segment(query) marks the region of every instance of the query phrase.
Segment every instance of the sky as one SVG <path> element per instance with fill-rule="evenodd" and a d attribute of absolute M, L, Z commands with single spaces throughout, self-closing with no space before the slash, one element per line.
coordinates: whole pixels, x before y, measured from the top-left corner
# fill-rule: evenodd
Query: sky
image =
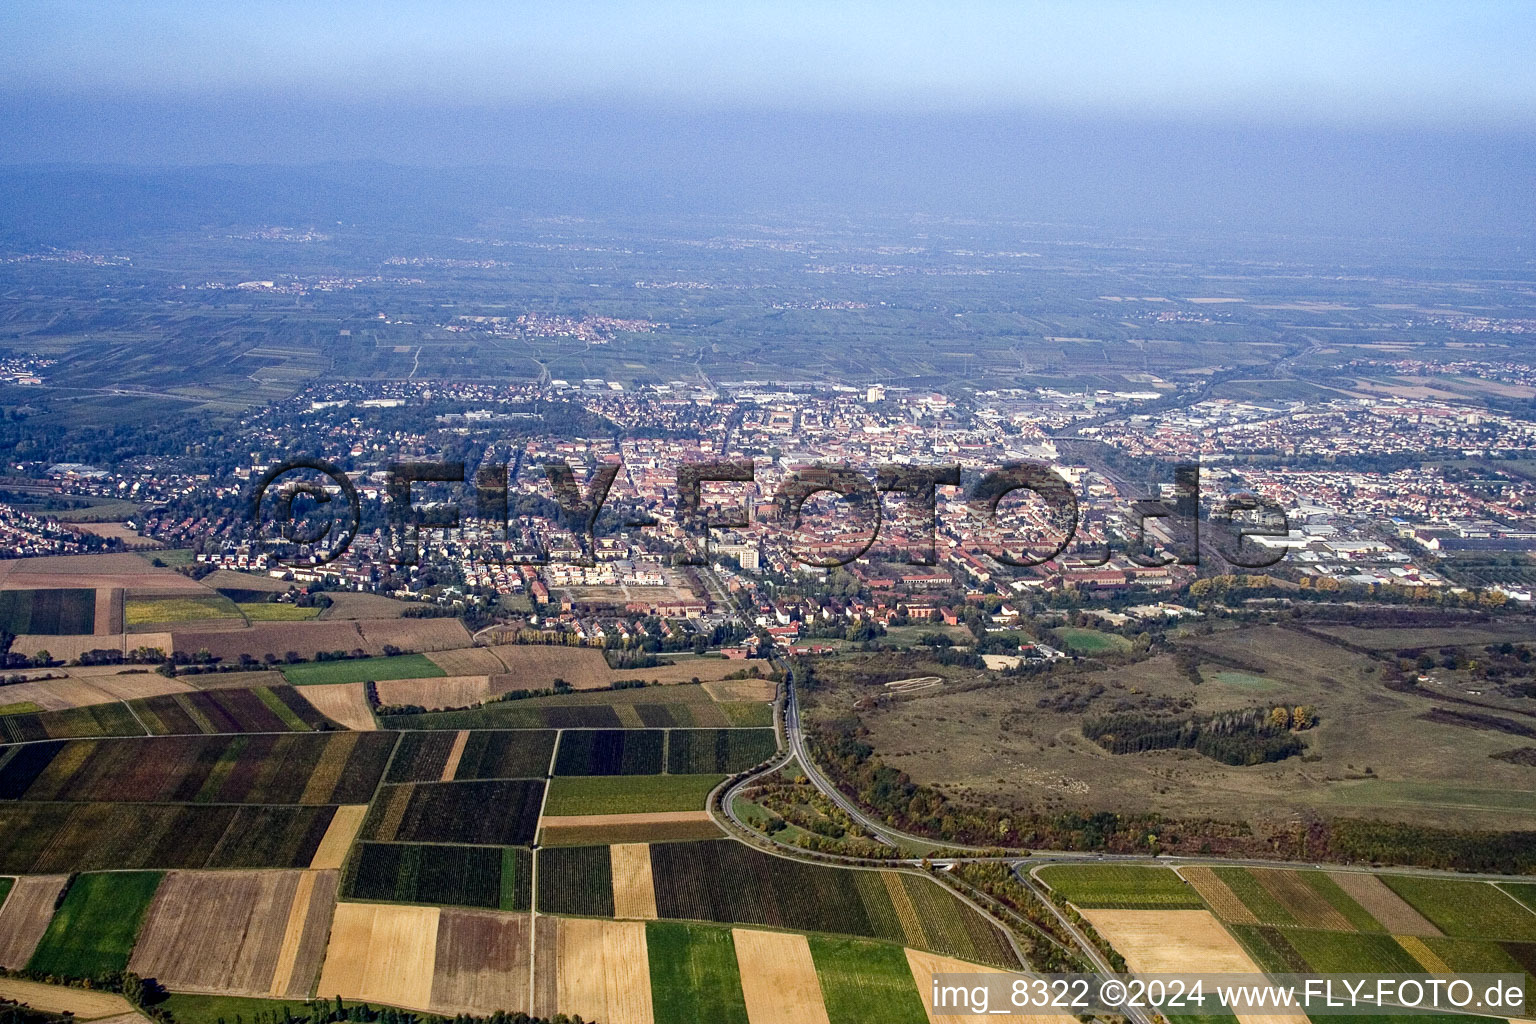
<path fill-rule="evenodd" d="M 10 0 L 0 8 L 0 89 L 14 96 L 206 101 L 217 96 L 457 106 L 613 102 L 719 109 L 738 107 L 817 111 L 1022 109 L 1104 115 L 1338 120 L 1394 124 L 1536 124 L 1536 6 L 1528 2 L 1308 2 L 979 2 L 905 3 L 748 2 L 372 3 L 171 2 Z"/>
<path fill-rule="evenodd" d="M 5 0 L 0 18 L 0 163 L 241 164 L 379 160 L 411 166 L 506 166 L 680 182 L 686 187 L 836 194 L 845 187 L 898 198 L 1056 195 L 1099 189 L 1110 213 L 1180 192 L 1186 209 L 1209 197 L 1212 217 L 1252 215 L 1259 206 L 1306 208 L 1320 221 L 1391 197 L 1396 222 L 1472 220 L 1522 229 L 1536 212 L 1525 198 L 1536 168 L 1536 2 L 1308 0 L 1081 2 L 682 2 L 418 3 L 142 2 L 138 0 Z M 1075 211 L 1091 212 L 1097 199 L 1077 197 Z"/>

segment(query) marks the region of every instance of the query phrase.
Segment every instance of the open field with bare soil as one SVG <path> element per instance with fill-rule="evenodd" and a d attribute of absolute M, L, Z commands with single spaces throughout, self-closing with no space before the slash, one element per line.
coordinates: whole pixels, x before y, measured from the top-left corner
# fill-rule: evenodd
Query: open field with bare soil
<path fill-rule="evenodd" d="M 57 899 L 67 880 L 65 875 L 23 876 L 16 881 L 0 909 L 0 967 L 19 970 L 25 966 L 45 932 L 52 917 Z"/>
<path fill-rule="evenodd" d="M 439 917 L 434 975 L 430 997 L 433 1011 L 446 1014 L 468 1013 L 484 1016 L 498 1010 L 525 1010 L 529 1002 L 529 952 L 530 932 L 529 915 L 452 909 L 444 909 Z"/>
<path fill-rule="evenodd" d="M 264 872 L 169 872 L 154 897 L 128 967 L 143 977 L 154 977 L 170 988 L 184 991 L 262 996 L 269 994 L 289 923 L 290 913 L 302 874 L 298 871 Z"/>
<path fill-rule="evenodd" d="M 959 1015 L 937 1012 L 932 1005 L 933 975 L 938 974 L 957 974 L 1000 973 L 997 968 L 982 966 L 951 958 L 908 948 L 905 953 L 914 984 L 930 1024 L 972 1024 L 979 1019 L 976 1015 Z M 1077 1018 L 1068 1015 L 1038 1015 L 989 1013 L 986 1018 L 1019 1024 L 1069 1024 Z"/>
<path fill-rule="evenodd" d="M 334 871 L 303 871 L 301 875 L 290 908 L 281 946 L 278 951 L 269 994 L 274 997 L 307 997 L 320 969 L 324 956 L 338 889 L 339 875 Z"/>
<path fill-rule="evenodd" d="M 1420 937 L 1432 937 L 1441 935 L 1440 930 L 1375 876 L 1360 872 L 1334 872 L 1329 877 L 1342 889 L 1392 934 Z"/>
<path fill-rule="evenodd" d="M 657 917 L 656 899 L 652 877 L 649 844 L 616 844 L 609 847 L 612 868 L 614 916 L 618 918 L 653 920 Z"/>
<path fill-rule="evenodd" d="M 450 676 L 486 676 L 505 673 L 507 670 L 504 664 L 491 649 L 483 647 L 465 647 L 457 649 L 433 652 L 428 655 L 429 659 Z"/>
<path fill-rule="evenodd" d="M 378 680 L 376 686 L 381 705 L 415 705 L 430 710 L 465 707 L 483 702 L 493 694 L 490 675 L 449 675 L 440 677 Z"/>

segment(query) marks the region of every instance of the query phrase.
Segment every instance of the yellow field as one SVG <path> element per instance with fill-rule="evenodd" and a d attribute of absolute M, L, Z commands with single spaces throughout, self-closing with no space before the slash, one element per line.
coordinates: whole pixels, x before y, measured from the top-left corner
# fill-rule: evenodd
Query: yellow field
<path fill-rule="evenodd" d="M 460 730 L 456 736 L 440 776 L 440 781 L 447 782 L 453 781 L 465 750 L 470 733 L 466 730 Z"/>
<path fill-rule="evenodd" d="M 308 917 L 315 887 L 316 873 L 307 871 L 302 873 L 294 894 L 281 944 L 278 953 L 268 994 L 275 997 L 281 997 L 286 993 L 292 980 L 306 921 Z"/>
<path fill-rule="evenodd" d="M 645 925 L 639 922 L 618 922 L 578 919 L 560 919 L 558 933 L 558 1006 L 562 1012 L 609 1024 L 654 1024 Z"/>
<path fill-rule="evenodd" d="M 962 1015 L 939 1013 L 933 1007 L 932 985 L 934 974 L 988 974 L 1007 973 L 991 967 L 980 966 L 948 957 L 907 948 L 905 952 L 910 970 L 930 1024 L 973 1024 L 983 1018 L 977 1015 Z M 1020 1024 L 1071 1024 L 1077 1019 L 1069 1015 L 998 1014 L 989 1012 L 986 1019 L 1016 1022 Z"/>
<path fill-rule="evenodd" d="M 1204 910 L 1137 910 L 1081 909 L 1081 913 L 1106 940 L 1124 957 L 1133 974 L 1219 973 L 1262 974 L 1261 970 L 1211 913 Z M 1238 1013 L 1239 1024 L 1296 1024 L 1297 1018 L 1278 1015 Z"/>
<path fill-rule="evenodd" d="M 658 915 L 652 873 L 649 843 L 611 844 L 610 849 L 614 910 L 614 917 L 619 918 L 654 920 Z"/>
<path fill-rule="evenodd" d="M 0 978 L 0 998 L 26 1004 L 37 1010 L 53 1013 L 72 1012 L 79 1020 L 92 1020 L 134 1013 L 133 1007 L 120 995 L 100 991 L 53 985 L 10 978 Z"/>
<path fill-rule="evenodd" d="M 440 910 L 434 907 L 404 907 L 338 902 L 317 993 L 321 998 L 341 997 L 379 1002 L 405 1008 L 426 1010 L 430 1008 Z"/>
<path fill-rule="evenodd" d="M 305 686 L 299 693 L 324 715 L 347 729 L 359 731 L 374 731 L 377 727 L 366 698 L 364 683 L 325 684 Z"/>
<path fill-rule="evenodd" d="M 808 942 L 804 935 L 733 928 L 733 936 L 749 1024 L 830 1024 Z"/>
<path fill-rule="evenodd" d="M 1454 973 L 1447 963 L 1426 945 L 1421 938 L 1414 936 L 1396 936 L 1396 941 L 1405 950 L 1427 971 L 1432 974 L 1448 976 Z"/>
<path fill-rule="evenodd" d="M 1175 869 L 1184 879 L 1194 886 L 1203 900 L 1210 905 L 1222 920 L 1237 924 L 1258 924 L 1258 919 L 1217 875 L 1208 867 L 1184 867 Z"/>
<path fill-rule="evenodd" d="M 343 865 L 348 852 L 367 813 L 368 805 L 345 805 L 337 807 L 326 832 L 316 850 L 309 867 L 313 870 L 340 869 Z"/>
<path fill-rule="evenodd" d="M 610 814 L 546 816 L 541 819 L 541 827 L 548 828 L 567 827 L 571 828 L 616 825 L 662 824 L 706 821 L 710 820 L 708 812 L 703 810 L 685 811 L 639 812 L 626 814 Z"/>

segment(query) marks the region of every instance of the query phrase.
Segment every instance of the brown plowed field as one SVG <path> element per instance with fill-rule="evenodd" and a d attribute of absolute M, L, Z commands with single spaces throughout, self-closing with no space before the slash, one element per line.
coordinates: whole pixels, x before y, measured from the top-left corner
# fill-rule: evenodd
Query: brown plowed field
<path fill-rule="evenodd" d="M 481 703 L 493 693 L 488 675 L 464 675 L 439 677 L 381 680 L 376 683 L 380 703 L 384 705 L 417 705 L 430 709 L 456 708 Z"/>
<path fill-rule="evenodd" d="M 323 963 L 339 884 L 339 871 L 305 871 L 292 905 L 270 992 L 274 997 L 307 998 Z"/>
<path fill-rule="evenodd" d="M 0 589 L 16 589 L 81 587 L 188 592 L 199 588 L 199 584 L 169 568 L 154 568 L 149 561 L 132 553 L 69 556 L 51 556 L 0 561 Z"/>
<path fill-rule="evenodd" d="M 68 877 L 64 875 L 26 876 L 17 879 L 0 912 L 0 967 L 18 970 L 24 968 L 47 928 L 54 912 L 56 900 Z"/>
<path fill-rule="evenodd" d="M 432 1010 L 444 1014 L 464 1013 L 486 1016 L 496 1011 L 526 1011 L 529 1001 L 529 915 L 444 909 L 439 920 L 436 953 L 436 971 L 431 990 Z"/>
<path fill-rule="evenodd" d="M 1442 934 L 1439 929 L 1376 877 L 1362 872 L 1342 871 L 1328 874 L 1332 880 L 1392 934 L 1422 937 L 1437 937 Z"/>
<path fill-rule="evenodd" d="M 1288 870 L 1254 870 L 1250 872 L 1296 919 L 1303 927 L 1342 931 L 1354 931 L 1353 927 L 1345 917 L 1310 886 L 1297 872 Z"/>
<path fill-rule="evenodd" d="M 153 977 L 174 990 L 265 996 L 270 991 L 301 874 L 297 871 L 223 872 L 174 871 L 166 875 L 153 900 L 128 967 L 143 977 Z"/>
<path fill-rule="evenodd" d="M 501 645 L 487 649 L 497 657 L 512 678 L 505 689 L 544 689 L 553 687 L 553 680 L 560 677 L 577 690 L 607 688 L 616 677 L 602 654 L 597 649 L 531 645 Z M 636 678 L 644 673 L 636 670 L 623 678 Z"/>
<path fill-rule="evenodd" d="M 391 644 L 408 651 L 426 652 L 471 647 L 472 639 L 460 621 L 456 619 L 411 619 L 385 618 L 356 620 L 356 624 L 367 642 L 369 652 L 381 653 L 384 644 Z"/>

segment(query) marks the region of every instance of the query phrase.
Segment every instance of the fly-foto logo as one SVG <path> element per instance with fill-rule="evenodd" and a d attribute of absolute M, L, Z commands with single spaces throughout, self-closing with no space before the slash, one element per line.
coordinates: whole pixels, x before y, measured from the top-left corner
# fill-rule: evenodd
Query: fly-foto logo
<path fill-rule="evenodd" d="M 682 565 L 706 564 L 713 531 L 759 529 L 781 535 L 792 557 L 805 565 L 826 568 L 852 563 L 875 546 L 882 529 L 882 495 L 901 495 L 910 564 L 935 565 L 939 488 L 962 489 L 975 530 L 965 544 L 1005 566 L 1032 567 L 1060 557 L 1077 537 L 1081 514 L 1074 488 L 1058 470 L 1040 463 L 1016 462 L 980 473 L 968 485 L 960 465 L 882 464 L 872 476 L 851 466 L 816 464 L 790 470 L 780 481 L 764 515 L 754 517 L 748 504 L 704 507 L 703 484 L 750 484 L 758 478 L 753 460 L 683 463 L 677 467 L 673 520 L 685 543 L 675 560 Z M 249 517 L 259 539 L 268 545 L 281 541 L 294 551 L 281 560 L 322 565 L 341 557 L 356 536 L 365 516 L 358 489 L 338 466 L 320 459 L 294 459 L 270 468 L 256 481 L 249 499 Z M 1173 498 L 1134 501 L 1123 512 L 1128 525 L 1125 556 L 1140 566 L 1194 565 L 1200 562 L 1202 521 L 1198 462 L 1176 465 Z M 419 563 L 418 537 L 423 530 L 458 530 L 462 522 L 460 502 L 438 500 L 423 508 L 414 504 L 414 484 L 467 484 L 463 462 L 399 462 L 388 466 L 384 518 L 396 564 Z M 1289 527 L 1282 507 L 1250 493 L 1228 497 L 1204 522 L 1218 526 L 1207 542 L 1227 562 L 1239 568 L 1262 568 L 1280 561 L 1287 551 L 1245 543 L 1247 537 L 1286 537 Z M 600 519 L 621 465 L 601 463 L 581 488 L 569 463 L 554 460 L 543 465 L 544 475 L 579 550 L 574 562 L 592 564 Z M 473 517 L 483 523 L 507 524 L 511 478 L 507 465 L 486 464 L 473 475 Z M 1047 537 L 1042 545 L 1028 550 L 1012 532 L 998 528 L 1002 501 L 1019 491 L 1038 503 L 1035 520 Z M 806 502 L 821 493 L 835 495 L 840 516 L 835 545 L 803 535 Z M 1162 520 L 1173 551 L 1154 552 L 1146 536 L 1148 519 Z M 499 553 L 509 562 L 547 563 L 547 552 L 505 549 Z M 641 529 L 663 525 L 659 518 L 642 514 L 620 519 L 617 529 Z"/>

